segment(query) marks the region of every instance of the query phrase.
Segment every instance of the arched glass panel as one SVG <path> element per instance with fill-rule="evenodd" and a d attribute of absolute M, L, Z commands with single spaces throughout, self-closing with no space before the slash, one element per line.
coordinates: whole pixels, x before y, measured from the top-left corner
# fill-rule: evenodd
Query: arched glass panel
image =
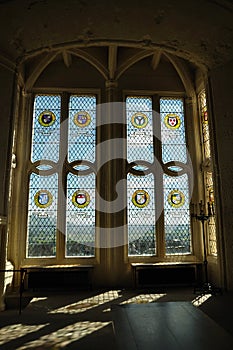
<path fill-rule="evenodd" d="M 161 98 L 160 101 L 161 128 L 162 154 L 162 160 L 165 164 L 170 161 L 178 161 L 186 163 L 187 159 L 186 146 L 185 134 L 184 115 L 184 108 L 182 99 L 174 98 Z"/>
<path fill-rule="evenodd" d="M 31 161 L 34 162 L 41 159 L 50 160 L 57 162 L 59 158 L 60 131 L 60 119 L 61 97 L 58 95 L 36 95 L 34 102 L 33 119 L 32 142 Z"/>
<path fill-rule="evenodd" d="M 128 189 L 128 229 L 129 251 L 129 255 L 155 255 L 156 253 L 155 221 L 155 206 L 154 183 L 154 178 L 153 173 L 145 176 L 135 176 L 129 173 L 127 177 Z"/>
<path fill-rule="evenodd" d="M 211 156 L 210 139 L 209 122 L 207 106 L 206 95 L 205 91 L 202 91 L 199 95 L 199 102 L 201 125 L 202 133 L 203 159 L 204 165 L 207 164 L 207 167 L 203 166 L 204 171 L 205 193 L 205 199 L 211 215 L 208 221 L 208 233 L 207 237 L 208 241 L 208 250 L 209 254 L 213 255 L 217 255 L 217 246 L 216 233 L 215 210 L 215 200 L 213 179 L 213 175 L 211 167 Z"/>
<path fill-rule="evenodd" d="M 61 238 L 58 240 L 60 249 L 63 241 L 60 236 L 66 233 L 66 243 L 65 252 L 60 252 L 60 256 L 72 257 L 93 256 L 95 243 L 95 173 L 83 176 L 75 176 L 72 172 L 84 172 L 91 168 L 87 165 L 80 163 L 83 159 L 93 163 L 95 159 L 96 121 L 96 96 L 90 95 L 71 95 L 66 111 L 66 95 L 62 96 L 53 94 L 35 95 L 34 101 L 31 158 L 31 162 L 42 161 L 33 165 L 30 171 L 29 194 L 27 245 L 27 257 L 59 257 L 56 253 L 56 235 Z M 70 173 L 70 166 L 67 162 L 67 157 L 69 162 L 77 161 Z M 64 155 L 69 154 L 59 162 L 59 150 Z M 67 209 L 65 212 L 63 204 L 67 192 Z M 61 105 L 63 112 L 63 124 L 61 124 Z M 60 185 L 58 189 L 58 184 L 67 184 L 67 189 Z M 66 223 L 66 232 L 64 227 L 62 223 Z M 62 133 L 62 142 L 59 140 Z M 55 170 L 56 174 L 50 175 Z"/>
<path fill-rule="evenodd" d="M 69 103 L 69 121 L 68 152 L 68 161 L 71 162 L 75 160 L 87 160 L 93 162 L 95 159 L 95 147 L 96 133 L 95 129 L 96 125 L 96 97 L 87 95 L 71 95 Z"/>
<path fill-rule="evenodd" d="M 32 173 L 30 177 L 29 192 L 28 214 L 27 237 L 27 257 L 52 257 L 56 256 L 56 235 L 57 213 L 58 183 L 58 177 L 56 173 L 50 176 L 42 176 Z"/>
<path fill-rule="evenodd" d="M 77 256 L 94 256 L 95 248 L 95 176 L 93 173 L 86 176 L 77 176 L 72 174 L 68 174 L 67 183 L 67 207 L 66 211 L 67 215 L 66 222 L 66 257 Z"/>
<path fill-rule="evenodd" d="M 172 177 L 167 175 L 164 175 L 163 185 L 164 189 L 164 222 L 165 240 L 165 244 L 166 254 L 187 254 L 191 253 L 191 227 L 190 223 L 189 200 L 189 188 L 188 177 L 185 173 L 184 175 L 176 177 Z"/>
<path fill-rule="evenodd" d="M 136 160 L 144 160 L 152 163 L 154 159 L 153 154 L 153 135 L 152 112 L 152 99 L 149 97 L 127 97 L 126 102 L 127 128 L 127 158 L 129 163 Z"/>

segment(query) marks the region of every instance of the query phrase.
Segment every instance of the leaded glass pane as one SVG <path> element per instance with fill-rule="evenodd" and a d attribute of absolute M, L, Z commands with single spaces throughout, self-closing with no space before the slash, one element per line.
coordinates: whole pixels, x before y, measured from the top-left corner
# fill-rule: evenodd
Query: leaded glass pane
<path fill-rule="evenodd" d="M 215 218 L 211 216 L 208 222 L 208 237 L 209 253 L 212 255 L 217 255 L 217 250 L 216 233 L 216 229 Z"/>
<path fill-rule="evenodd" d="M 32 145 L 31 158 L 32 162 L 43 159 L 47 160 L 51 160 L 57 162 L 59 158 L 60 131 L 60 119 L 61 97 L 58 95 L 37 95 L 34 101 L 33 120 L 32 141 Z"/>
<path fill-rule="evenodd" d="M 164 220 L 165 238 L 165 242 L 166 254 L 186 254 L 191 253 L 191 228 L 190 223 L 189 200 L 189 187 L 188 178 L 186 174 L 178 177 L 172 177 L 164 174 Z"/>
<path fill-rule="evenodd" d="M 68 161 L 71 162 L 75 160 L 88 160 L 92 162 L 95 160 L 95 147 L 96 133 L 95 129 L 96 125 L 96 96 L 72 95 L 69 102 L 69 118 L 68 155 Z"/>
<path fill-rule="evenodd" d="M 206 158 L 210 158 L 211 154 L 210 149 L 210 137 L 209 132 L 208 113 L 207 108 L 206 95 L 204 90 L 199 96 L 199 98 L 201 113 L 202 132 L 203 138 L 204 156 Z"/>
<path fill-rule="evenodd" d="M 152 99 L 149 97 L 127 97 L 126 102 L 127 128 L 127 158 L 129 162 L 137 160 L 144 160 L 153 163 L 153 135 L 152 112 Z"/>
<path fill-rule="evenodd" d="M 67 183 L 67 202 L 66 235 L 66 257 L 77 256 L 94 256 L 95 248 L 94 250 L 95 244 L 95 175 L 91 174 L 86 176 L 77 176 L 72 174 L 68 174 Z"/>
<path fill-rule="evenodd" d="M 127 177 L 128 189 L 128 229 L 129 251 L 129 255 L 156 255 L 155 220 L 155 208 L 154 185 L 154 178 L 153 173 L 145 176 L 135 176 L 129 173 Z"/>
<path fill-rule="evenodd" d="M 217 255 L 217 251 L 216 232 L 216 228 L 215 217 L 213 216 L 209 218 L 208 225 L 208 240 L 209 254 L 213 255 Z M 215 214 L 214 192 L 213 187 L 213 178 L 212 173 L 208 172 L 206 172 L 205 176 L 206 192 L 207 198 L 206 198 L 212 214 Z"/>
<path fill-rule="evenodd" d="M 57 173 L 50 176 L 40 176 L 33 173 L 30 177 L 28 217 L 27 246 L 27 257 L 54 257 L 56 254 L 56 233 L 57 211 L 58 183 Z"/>
<path fill-rule="evenodd" d="M 161 98 L 160 101 L 161 130 L 162 152 L 162 159 L 164 163 L 171 161 L 178 161 L 186 163 L 187 159 L 186 146 L 185 134 L 184 115 L 184 107 L 182 99 L 174 98 Z"/>
<path fill-rule="evenodd" d="M 208 116 L 207 106 L 206 95 L 205 91 L 202 91 L 199 95 L 200 114 L 203 140 L 203 156 L 204 160 L 211 158 L 210 141 L 209 125 Z M 208 249 L 209 254 L 213 255 L 217 255 L 216 229 L 215 217 L 213 216 L 208 221 Z M 212 214 L 214 214 L 215 210 L 214 205 L 214 196 L 213 181 L 213 177 L 212 172 L 205 171 L 206 202 L 207 202 L 211 210 Z"/>

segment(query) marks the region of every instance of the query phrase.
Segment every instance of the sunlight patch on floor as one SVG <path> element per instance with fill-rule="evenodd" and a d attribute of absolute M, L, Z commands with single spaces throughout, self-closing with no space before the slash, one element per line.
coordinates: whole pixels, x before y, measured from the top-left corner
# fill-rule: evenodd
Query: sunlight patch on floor
<path fill-rule="evenodd" d="M 33 299 L 29 302 L 31 303 L 35 303 L 41 301 L 47 300 L 49 298 L 45 297 L 33 297 Z"/>
<path fill-rule="evenodd" d="M 69 325 L 54 332 L 45 335 L 33 341 L 26 343 L 22 346 L 18 347 L 17 350 L 32 350 L 38 349 L 42 350 L 47 349 L 54 350 L 61 349 L 67 346 L 73 342 L 75 342 L 86 336 L 90 335 L 90 334 L 99 330 L 109 325 L 112 322 L 96 322 L 82 321 L 84 322 L 79 322 Z"/>
<path fill-rule="evenodd" d="M 165 294 L 140 294 L 131 298 L 120 303 L 121 304 L 125 304 L 134 303 L 138 304 L 145 303 L 150 303 L 155 302 L 159 299 L 167 295 Z"/>
<path fill-rule="evenodd" d="M 47 324 L 33 325 L 15 324 L 6 326 L 6 327 L 1 328 L 0 337 L 0 346 L 7 343 L 11 341 L 13 341 L 17 338 L 23 337 L 31 333 L 36 332 L 47 326 L 50 323 L 45 323 Z"/>
<path fill-rule="evenodd" d="M 118 303 L 122 305 L 125 304 L 138 304 L 151 303 L 155 302 L 159 299 L 167 295 L 165 294 L 140 294 Z M 111 307 L 104 310 L 102 311 L 105 312 L 109 312 L 111 311 Z"/>
<path fill-rule="evenodd" d="M 211 297 L 213 296 L 210 294 L 204 294 L 206 295 L 201 295 L 197 296 L 193 301 L 192 299 L 192 304 L 195 306 L 199 307 L 200 306 L 205 302 Z"/>
<path fill-rule="evenodd" d="M 102 305 L 106 303 L 111 302 L 114 300 L 119 298 L 119 291 L 117 290 L 112 290 L 107 292 L 96 295 L 85 299 L 56 309 L 49 312 L 50 314 L 65 313 L 80 313 Z"/>

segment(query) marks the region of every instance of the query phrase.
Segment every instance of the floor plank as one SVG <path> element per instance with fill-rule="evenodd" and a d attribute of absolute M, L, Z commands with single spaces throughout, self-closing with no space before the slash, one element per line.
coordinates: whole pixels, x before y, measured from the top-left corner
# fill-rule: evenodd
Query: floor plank
<path fill-rule="evenodd" d="M 159 303 L 116 305 L 112 305 L 114 330 L 119 349 L 132 350 L 150 350 L 154 349 L 161 350 L 180 350 L 184 349 L 195 350 L 219 349 L 224 350 L 233 350 L 233 337 L 221 327 L 200 310 L 188 302 L 161 302 Z"/>

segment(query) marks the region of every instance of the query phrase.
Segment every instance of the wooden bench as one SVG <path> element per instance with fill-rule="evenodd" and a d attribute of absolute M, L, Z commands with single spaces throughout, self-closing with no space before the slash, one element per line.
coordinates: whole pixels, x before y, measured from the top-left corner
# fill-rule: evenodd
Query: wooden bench
<path fill-rule="evenodd" d="M 154 302 L 156 303 L 136 304 L 112 305 L 112 317 L 114 333 L 116 338 L 117 345 L 119 350 L 187 350 L 215 349 L 228 350 L 233 350 L 233 337 L 198 308 L 194 306 L 189 302 Z"/>
<path fill-rule="evenodd" d="M 135 288 L 140 287 L 150 286 L 169 285 L 173 286 L 178 285 L 196 285 L 200 283 L 202 272 L 202 262 L 157 262 L 155 263 L 131 263 L 132 270 L 133 276 L 133 284 Z"/>

